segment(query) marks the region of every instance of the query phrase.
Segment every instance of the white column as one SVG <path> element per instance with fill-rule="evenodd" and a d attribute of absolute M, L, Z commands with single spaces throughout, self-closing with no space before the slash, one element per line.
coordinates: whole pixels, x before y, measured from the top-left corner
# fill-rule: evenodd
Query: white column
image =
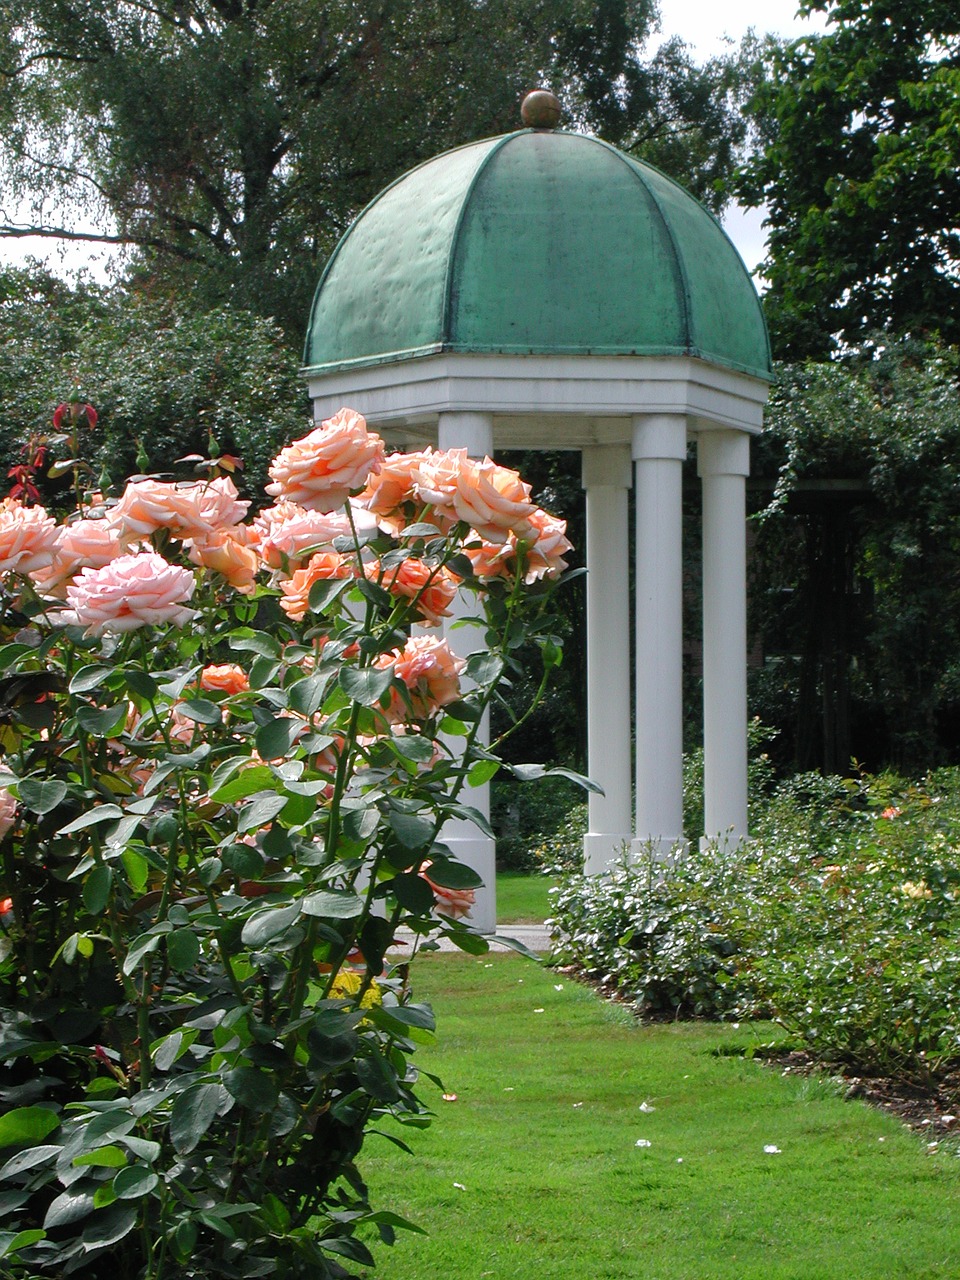
<path fill-rule="evenodd" d="M 702 431 L 697 440 L 698 471 L 702 484 L 703 528 L 702 576 L 703 580 L 703 654 L 705 790 L 704 830 L 707 838 L 719 838 L 739 842 L 748 834 L 747 795 L 746 574 L 745 478 L 749 471 L 749 435 L 733 430 Z"/>
<path fill-rule="evenodd" d="M 582 454 L 582 480 L 586 495 L 587 622 L 587 708 L 588 776 L 603 788 L 604 795 L 588 793 L 588 832 L 584 838 L 584 864 L 587 874 L 602 873 L 632 839 L 629 572 L 629 535 L 628 496 L 632 471 L 629 445 L 587 447 Z"/>
<path fill-rule="evenodd" d="M 443 827 L 442 838 L 457 859 L 474 869 L 483 878 L 483 887 L 476 891 L 476 902 L 468 922 L 480 932 L 490 934 L 496 931 L 495 841 L 482 833 L 474 824 L 463 819 L 452 819 Z M 492 416 L 484 413 L 456 412 L 441 414 L 439 418 L 438 445 L 441 450 L 466 448 L 471 457 L 481 458 L 493 453 Z M 463 626 L 452 629 L 448 622 L 443 629 L 450 648 L 459 656 L 465 658 L 485 647 L 483 633 L 474 627 Z M 490 786 L 485 784 L 479 787 L 464 786 L 460 799 L 490 819 Z M 475 612 L 474 600 L 457 596 L 449 623 Z M 489 718 L 485 717 L 480 729 L 480 739 L 485 744 L 489 742 Z"/>
<path fill-rule="evenodd" d="M 686 421 L 682 415 L 647 415 L 634 418 L 633 439 L 636 505 L 636 803 L 634 851 L 639 854 L 651 843 L 660 856 L 666 857 L 683 836 L 682 679 L 682 468 L 686 453 Z"/>

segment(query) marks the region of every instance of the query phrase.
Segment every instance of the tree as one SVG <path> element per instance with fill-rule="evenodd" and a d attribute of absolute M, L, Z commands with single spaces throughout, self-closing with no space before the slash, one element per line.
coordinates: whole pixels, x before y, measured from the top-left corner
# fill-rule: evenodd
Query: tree
<path fill-rule="evenodd" d="M 960 493 L 955 482 L 960 462 L 960 410 L 957 399 L 958 356 L 955 350 L 907 340 L 865 348 L 833 363 L 783 365 L 771 399 L 767 428 L 756 444 L 754 485 L 768 487 L 758 521 L 753 586 L 754 628 L 767 661 L 754 680 L 752 711 L 781 730 L 779 747 L 793 766 L 847 772 L 852 755 L 873 768 L 891 764 L 913 771 L 954 759 L 960 743 Z"/>
<path fill-rule="evenodd" d="M 236 477 L 239 488 L 254 496 L 262 491 L 269 462 L 283 444 L 303 433 L 309 422 L 308 402 L 296 361 L 278 327 L 265 318 L 223 306 L 203 313 L 176 299 L 146 297 L 120 289 L 71 289 L 43 270 L 0 270 L 0 392 L 5 410 L 0 427 L 0 479 L 13 465 L 32 460 L 37 449 L 23 453 L 24 445 L 50 436 L 53 407 L 76 391 L 98 409 L 97 426 L 80 432 L 79 447 L 93 481 L 105 473 L 115 484 L 136 470 L 185 472 L 176 462 L 188 454 L 206 454 L 212 438 L 222 452 L 241 457 L 244 467 Z M 56 505 L 69 495 L 69 477 L 50 480 L 45 469 L 60 455 L 54 444 L 37 479 L 45 502 Z"/>
<path fill-rule="evenodd" d="M 6 139 L 0 176 L 10 202 L 0 235 L 74 236 L 131 246 L 138 277 L 167 289 L 189 289 L 200 304 L 226 303 L 274 316 L 299 339 L 320 264 L 362 206 L 402 171 L 445 148 L 518 126 L 518 101 L 530 86 L 550 82 L 565 98 L 570 119 L 666 164 L 716 208 L 723 202 L 720 185 L 744 133 L 731 96 L 736 75 L 723 62 L 696 68 L 676 41 L 646 64 L 638 53 L 656 18 L 654 0 L 385 0 L 364 4 L 349 0 L 7 0 L 0 18 L 0 123 Z M 9 216 L 17 200 L 29 202 L 29 217 Z M 77 214 L 84 214 L 94 230 L 78 227 Z"/>
<path fill-rule="evenodd" d="M 737 194 L 747 205 L 768 205 L 769 253 L 764 272 L 771 285 L 765 299 L 776 353 L 786 359 L 827 357 L 841 345 L 855 346 L 875 330 L 936 336 L 949 343 L 960 342 L 960 9 L 950 0 L 813 0 L 806 10 L 826 13 L 830 26 L 825 34 L 785 45 L 769 42 L 756 51 L 759 81 L 750 109 L 760 142 L 756 153 L 740 174 Z"/>

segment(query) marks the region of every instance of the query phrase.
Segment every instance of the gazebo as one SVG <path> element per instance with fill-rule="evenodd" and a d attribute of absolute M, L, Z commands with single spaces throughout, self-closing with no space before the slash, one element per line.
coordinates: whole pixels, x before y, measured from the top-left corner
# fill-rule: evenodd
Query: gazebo
<path fill-rule="evenodd" d="M 587 518 L 588 769 L 604 794 L 590 796 L 585 866 L 599 872 L 628 844 L 637 850 L 651 843 L 665 853 L 682 840 L 682 618 L 681 499 L 683 462 L 694 443 L 703 502 L 703 662 L 706 832 L 736 842 L 747 835 L 745 487 L 751 435 L 760 432 L 771 372 L 769 340 L 756 290 L 736 250 L 712 215 L 666 175 L 595 138 L 557 129 L 559 103 L 541 90 L 524 100 L 524 129 L 443 153 L 397 179 L 362 212 L 334 250 L 316 290 L 305 347 L 305 373 L 318 422 L 349 404 L 395 446 L 465 447 L 478 458 L 504 448 L 580 450 Z M 464 824 L 444 839 L 493 885 L 494 843 Z M 635 495 L 634 693 L 631 699 L 628 492 Z M 478 903 L 477 926 L 490 931 L 496 922 L 491 892 Z M 458 628 L 450 643 L 471 647 Z"/>

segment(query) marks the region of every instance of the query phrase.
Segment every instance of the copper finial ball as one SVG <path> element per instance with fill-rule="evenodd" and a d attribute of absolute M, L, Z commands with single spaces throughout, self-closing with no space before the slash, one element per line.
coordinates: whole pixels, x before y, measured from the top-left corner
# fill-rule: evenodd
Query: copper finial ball
<path fill-rule="evenodd" d="M 554 129 L 559 122 L 562 112 L 561 104 L 556 96 L 548 90 L 538 89 L 527 94 L 521 105 L 521 120 L 526 127 L 537 129 Z"/>

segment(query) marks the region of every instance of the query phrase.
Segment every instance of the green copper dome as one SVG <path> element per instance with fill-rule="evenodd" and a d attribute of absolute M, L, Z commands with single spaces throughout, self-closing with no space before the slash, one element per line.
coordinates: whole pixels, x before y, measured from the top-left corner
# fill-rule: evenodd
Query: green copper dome
<path fill-rule="evenodd" d="M 446 352 L 557 355 L 692 356 L 764 379 L 770 378 L 770 345 L 758 297 L 742 259 L 715 219 L 683 189 L 655 169 L 594 138 L 558 131 L 528 129 L 458 148 L 424 163 L 388 186 L 358 217 L 330 258 L 315 295 L 305 349 L 305 369 L 315 375 Z"/>

